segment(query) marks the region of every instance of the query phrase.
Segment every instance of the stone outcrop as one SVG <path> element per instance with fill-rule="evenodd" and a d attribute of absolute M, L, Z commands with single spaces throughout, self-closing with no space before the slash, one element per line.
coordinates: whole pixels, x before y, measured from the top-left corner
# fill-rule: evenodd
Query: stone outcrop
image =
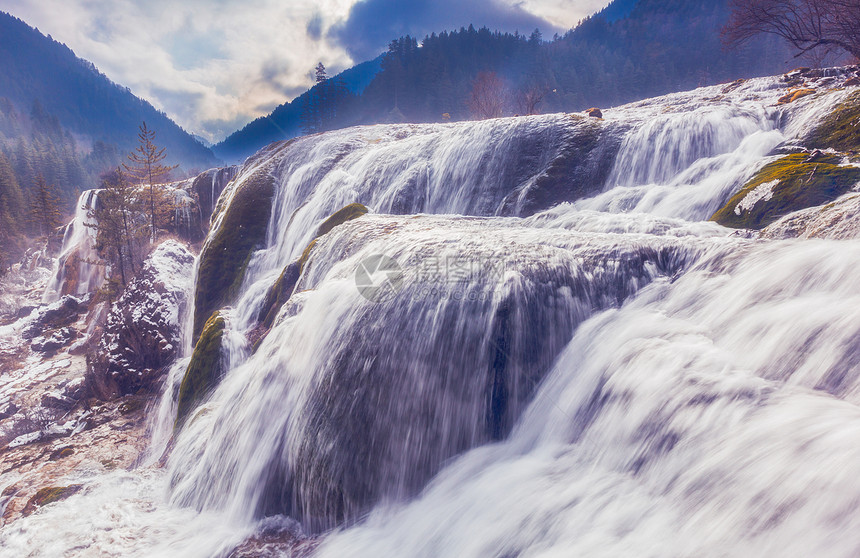
<path fill-rule="evenodd" d="M 266 167 L 256 170 L 236 184 L 229 203 L 223 208 L 216 208 L 213 225 L 214 229 L 207 239 L 200 256 L 195 297 L 193 336 L 195 341 L 207 319 L 217 310 L 231 303 L 239 289 L 252 253 L 264 244 L 275 188 L 274 179 Z"/>
<path fill-rule="evenodd" d="M 181 328 L 180 319 L 188 302 L 194 259 L 191 253 L 177 241 L 170 240 L 161 244 L 147 259 L 141 272 L 130 283 L 110 311 L 91 364 L 89 379 L 93 393 L 103 399 L 144 390 L 156 389 L 157 381 L 176 357 L 181 341 Z"/>

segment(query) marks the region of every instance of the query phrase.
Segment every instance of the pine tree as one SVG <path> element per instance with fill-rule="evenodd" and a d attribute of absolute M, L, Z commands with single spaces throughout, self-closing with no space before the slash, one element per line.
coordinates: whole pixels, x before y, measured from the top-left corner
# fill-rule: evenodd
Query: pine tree
<path fill-rule="evenodd" d="M 38 229 L 40 235 L 45 236 L 49 234 L 57 227 L 61 224 L 61 220 L 60 203 L 53 186 L 48 184 L 42 174 L 38 174 L 35 180 L 33 192 L 31 200 L 31 217 L 34 224 Z"/>
<path fill-rule="evenodd" d="M 22 229 L 21 225 L 25 212 L 25 205 L 23 195 L 10 161 L 4 154 L 0 151 L 0 242 L 4 242 L 13 235 L 20 233 Z"/>
<path fill-rule="evenodd" d="M 156 205 L 157 207 L 154 183 L 159 180 L 166 180 L 171 170 L 175 169 L 179 165 L 166 166 L 161 162 L 166 158 L 165 148 L 159 148 L 155 143 L 155 131 L 147 128 L 146 122 L 142 122 L 138 136 L 139 144 L 128 156 L 130 164 L 123 163 L 123 166 L 130 176 L 139 183 L 149 185 L 149 212 L 151 232 L 150 239 L 153 244 L 157 233 Z"/>
<path fill-rule="evenodd" d="M 145 213 L 143 204 L 135 188 L 128 182 L 128 178 L 120 167 L 106 174 L 102 178 L 101 190 L 98 195 L 98 202 L 93 209 L 88 210 L 88 226 L 96 230 L 95 248 L 103 259 L 110 264 L 110 282 L 124 286 L 140 266 L 148 233 L 146 224 L 141 225 L 134 217 Z"/>
<path fill-rule="evenodd" d="M 315 85 L 310 92 L 307 102 L 301 115 L 301 122 L 302 128 L 305 134 L 311 134 L 323 131 L 324 127 L 324 114 L 328 100 L 328 79 L 325 66 L 320 61 L 314 69 L 315 79 Z"/>

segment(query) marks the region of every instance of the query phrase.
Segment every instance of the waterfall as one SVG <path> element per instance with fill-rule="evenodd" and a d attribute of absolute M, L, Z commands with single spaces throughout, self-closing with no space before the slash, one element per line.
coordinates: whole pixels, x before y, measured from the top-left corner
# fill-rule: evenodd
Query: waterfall
<path fill-rule="evenodd" d="M 768 244 L 753 243 L 712 252 L 676 281 L 655 281 L 621 308 L 609 310 L 582 324 L 563 351 L 513 433 L 503 444 L 471 450 L 447 467 L 418 499 L 405 506 L 380 506 L 364 525 L 338 533 L 324 541 L 318 556 L 506 556 L 527 553 L 621 556 L 827 555 L 852 557 L 860 549 L 857 476 L 860 472 L 860 413 L 857 408 L 860 319 L 860 292 L 852 278 L 860 261 L 859 241 L 785 241 Z"/>
<path fill-rule="evenodd" d="M 95 249 L 95 230 L 93 220 L 89 215 L 98 202 L 98 190 L 86 190 L 78 197 L 74 219 L 66 226 L 63 238 L 62 247 L 50 280 L 43 295 L 43 302 L 53 302 L 65 294 L 86 294 L 100 287 L 104 279 L 104 268 L 99 264 L 100 258 Z"/>
<path fill-rule="evenodd" d="M 280 532 L 307 543 L 308 556 L 596 556 L 855 555 L 860 551 L 860 346 L 859 240 L 853 220 L 843 218 L 833 239 L 779 238 L 815 218 L 810 209 L 763 235 L 728 229 L 706 220 L 755 173 L 802 135 L 846 93 L 836 91 L 787 107 L 774 106 L 784 89 L 771 77 L 736 86 L 703 88 L 604 111 L 604 121 L 564 114 L 447 124 L 362 126 L 273 144 L 245 162 L 218 197 L 202 258 L 229 221 L 225 215 L 250 187 L 271 181 L 273 194 L 267 229 L 249 255 L 222 316 L 225 322 L 221 353 L 224 377 L 174 431 L 178 391 L 191 349 L 189 316 L 185 355 L 169 372 L 164 395 L 153 414 L 153 445 L 141 470 L 99 475 L 80 493 L 17 522 L 0 540 L 12 552 L 64 541 L 124 555 L 226 556 L 245 537 Z M 295 287 L 268 327 L 260 328 L 260 311 L 280 274 L 303 255 Z M 354 201 L 371 211 L 318 237 L 322 220 Z M 830 226 L 856 206 L 856 193 L 841 198 L 814 226 Z M 97 519 L 94 528 L 70 511 Z"/>

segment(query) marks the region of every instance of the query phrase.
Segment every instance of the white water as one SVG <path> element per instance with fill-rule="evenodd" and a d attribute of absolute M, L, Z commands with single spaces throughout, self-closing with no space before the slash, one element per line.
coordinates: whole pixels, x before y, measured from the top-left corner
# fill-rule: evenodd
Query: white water
<path fill-rule="evenodd" d="M 757 79 L 706 109 L 719 87 L 607 111 L 609 136 L 625 133 L 614 169 L 599 195 L 525 218 L 367 216 L 337 228 L 318 242 L 294 295 L 253 357 L 240 342 L 273 279 L 304 247 L 321 219 L 348 202 L 361 201 L 378 213 L 501 214 L 547 168 L 541 157 L 510 166 L 511 153 L 530 143 L 553 145 L 570 126 L 561 115 L 442 126 L 379 126 L 349 130 L 297 141 L 276 156 L 274 171 L 280 181 L 266 249 L 255 255 L 230 324 L 230 372 L 176 438 L 165 469 L 96 476 L 85 491 L 0 531 L 4 555 L 50 543 L 57 550 L 77 546 L 85 554 L 218 556 L 255 529 L 261 516 L 282 513 L 295 516 L 313 533 L 347 522 L 322 538 L 318 556 L 855 556 L 860 550 L 860 345 L 859 240 L 750 240 L 703 220 L 760 166 L 775 145 L 798 134 L 832 99 L 775 110 L 773 81 Z M 364 257 L 384 252 L 405 267 L 403 289 L 374 305 L 358 293 L 353 274 Z M 430 262 L 464 258 L 471 262 L 500 262 L 504 273 L 439 284 L 417 275 Z M 172 401 L 168 396 L 158 415 L 169 429 Z M 247 168 L 220 200 L 227 204 Z"/>
<path fill-rule="evenodd" d="M 104 268 L 99 264 L 100 258 L 95 249 L 95 222 L 88 214 L 96 207 L 98 190 L 87 190 L 82 192 L 78 199 L 74 218 L 65 229 L 61 251 L 43 296 L 43 302 L 54 302 L 63 294 L 83 295 L 98 289 L 104 280 Z M 67 286 L 64 293 L 64 282 L 68 271 L 67 267 L 71 267 L 76 274 L 76 288 L 69 290 Z"/>

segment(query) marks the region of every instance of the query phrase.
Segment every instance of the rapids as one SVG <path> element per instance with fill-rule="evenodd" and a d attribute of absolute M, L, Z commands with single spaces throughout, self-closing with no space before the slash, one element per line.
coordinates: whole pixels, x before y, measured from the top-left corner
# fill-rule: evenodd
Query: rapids
<path fill-rule="evenodd" d="M 853 555 L 860 553 L 860 335 L 860 242 L 855 231 L 844 239 L 784 239 L 728 230 L 705 220 L 765 164 L 844 97 L 839 91 L 787 107 L 773 106 L 783 91 L 774 78 L 762 78 L 726 92 L 715 86 L 607 110 L 604 122 L 557 115 L 438 125 L 386 125 L 354 128 L 294 140 L 252 156 L 221 195 L 216 212 L 230 204 L 243 182 L 264 167 L 276 180 L 275 198 L 264 245 L 252 255 L 233 308 L 227 311 L 223 380 L 172 439 L 177 390 L 191 351 L 170 370 L 161 402 L 151 411 L 152 447 L 135 471 L 79 473 L 86 490 L 0 530 L 0 556 L 19 556 L 36 547 L 55 556 L 72 547 L 82 555 L 223 556 L 247 536 L 274 524 L 319 543 L 313 556 L 399 557 Z M 367 205 L 371 212 L 317 239 L 292 295 L 255 352 L 246 341 L 272 282 L 304 251 L 322 219 L 352 201 Z M 217 214 L 209 238 L 223 225 Z"/>

